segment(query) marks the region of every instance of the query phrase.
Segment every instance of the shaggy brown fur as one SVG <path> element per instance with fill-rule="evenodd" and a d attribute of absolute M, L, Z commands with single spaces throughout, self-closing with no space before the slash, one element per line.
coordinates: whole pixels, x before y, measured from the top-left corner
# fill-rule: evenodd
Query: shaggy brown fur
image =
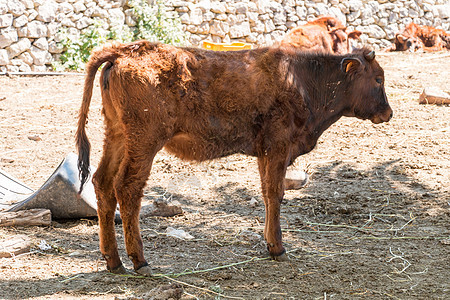
<path fill-rule="evenodd" d="M 85 130 L 94 77 L 98 68 L 104 63 L 101 78 L 101 88 L 106 129 L 103 156 L 93 179 L 98 199 L 100 249 L 111 272 L 124 272 L 118 252 L 114 228 L 114 214 L 117 203 L 120 207 L 127 251 L 136 271 L 142 274 L 149 274 L 150 270 L 144 257 L 139 228 L 140 202 L 155 154 L 164 147 L 170 152 L 183 159 L 201 161 L 222 157 L 235 153 L 257 156 L 266 213 L 264 234 L 270 255 L 277 259 L 284 258 L 285 250 L 282 245 L 280 223 L 280 206 L 284 193 L 283 181 L 287 167 L 299 156 L 312 150 L 321 134 L 342 116 L 353 116 L 376 123 L 387 122 L 391 117 L 392 111 L 387 101 L 383 85 L 384 73 L 374 58 L 374 53 L 365 49 L 357 53 L 344 56 L 309 54 L 275 48 L 265 48 L 232 52 L 216 52 L 193 48 L 179 48 L 168 45 L 140 41 L 128 44 L 114 44 L 94 52 L 87 66 L 87 75 L 76 137 L 79 154 L 79 168 L 83 184 L 89 175 L 89 144 Z"/>
<path fill-rule="evenodd" d="M 358 39 L 362 33 L 359 31 L 346 32 L 346 28 L 337 18 L 326 16 L 311 21 L 303 25 L 296 27 L 287 33 L 280 43 L 281 48 L 294 47 L 300 50 L 307 51 L 320 51 L 325 53 L 344 54 L 351 52 L 350 39 Z"/>
<path fill-rule="evenodd" d="M 433 27 L 429 26 L 422 25 L 418 25 L 414 23 L 410 23 L 405 29 L 398 33 L 396 35 L 391 51 L 408 51 L 413 52 L 422 50 L 431 52 L 432 51 L 439 51 L 443 50 L 448 49 L 450 50 L 450 34 L 441 29 L 437 29 Z"/>

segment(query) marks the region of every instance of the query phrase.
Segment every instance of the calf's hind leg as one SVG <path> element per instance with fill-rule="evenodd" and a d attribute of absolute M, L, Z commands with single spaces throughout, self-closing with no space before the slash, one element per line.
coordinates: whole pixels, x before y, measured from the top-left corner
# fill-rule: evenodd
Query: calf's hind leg
<path fill-rule="evenodd" d="M 98 168 L 93 177 L 93 181 L 98 201 L 98 206 L 97 211 L 100 230 L 99 229 L 100 250 L 107 263 L 107 268 L 110 272 L 122 274 L 126 273 L 119 256 L 115 234 L 114 221 L 117 202 L 113 187 L 113 181 L 119 167 L 119 164 L 123 154 L 123 147 L 119 144 L 111 142 L 114 140 L 114 135 L 111 130 L 106 133 L 103 155 Z"/>
<path fill-rule="evenodd" d="M 141 205 L 141 199 L 143 195 L 143 191 L 151 169 L 153 159 L 156 154 L 162 147 L 163 143 L 150 145 L 146 146 L 142 145 L 143 141 L 151 139 L 149 136 L 142 139 L 137 139 L 129 144 L 139 145 L 139 149 L 126 149 L 124 158 L 120 165 L 119 170 L 114 182 L 114 188 L 120 208 L 120 212 L 122 220 L 127 254 L 132 261 L 136 272 L 145 275 L 151 275 L 151 270 L 143 254 L 143 244 L 139 228 L 139 216 Z"/>
<path fill-rule="evenodd" d="M 287 165 L 286 161 L 283 157 L 277 156 L 270 157 L 266 155 L 262 157 L 258 157 L 258 165 L 261 178 L 262 191 L 265 208 L 265 223 L 264 236 L 267 243 L 267 247 L 272 258 L 279 261 L 283 261 L 287 259 L 284 248 L 282 244 L 282 236 L 280 222 L 280 208 L 284 193 L 284 181 Z"/>

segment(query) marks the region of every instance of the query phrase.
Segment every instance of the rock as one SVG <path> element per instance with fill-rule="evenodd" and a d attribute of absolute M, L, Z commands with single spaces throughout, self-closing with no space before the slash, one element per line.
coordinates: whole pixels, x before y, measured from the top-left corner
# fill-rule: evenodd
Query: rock
<path fill-rule="evenodd" d="M 216 1 L 212 1 L 211 4 L 210 10 L 215 13 L 218 14 L 224 14 L 226 12 L 226 8 L 224 4 L 222 2 Z"/>
<path fill-rule="evenodd" d="M 189 240 L 194 239 L 194 237 L 185 231 L 181 229 L 176 229 L 171 227 L 167 227 L 166 231 L 166 235 L 169 236 L 185 240 Z"/>
<path fill-rule="evenodd" d="M 8 53 L 6 49 L 0 49 L 0 65 L 7 65 L 9 64 L 9 60 Z"/>
<path fill-rule="evenodd" d="M 109 18 L 111 25 L 119 25 L 124 24 L 125 20 L 125 15 L 121 8 L 115 8 L 114 9 L 110 9 L 108 12 L 109 14 Z"/>
<path fill-rule="evenodd" d="M 45 22 L 52 22 L 55 18 L 57 12 L 58 6 L 58 5 L 55 1 L 51 0 L 46 0 L 43 5 L 39 6 L 37 9 L 38 14 L 36 18 L 37 20 Z"/>
<path fill-rule="evenodd" d="M 31 43 L 29 39 L 27 38 L 21 38 L 18 42 L 11 45 L 8 49 L 8 57 L 11 59 L 15 57 L 29 49 L 31 47 Z"/>
<path fill-rule="evenodd" d="M 32 65 L 31 68 L 32 71 L 35 72 L 45 72 L 47 71 L 47 67 L 44 65 Z"/>
<path fill-rule="evenodd" d="M 368 31 L 369 36 L 378 39 L 384 38 L 386 37 L 386 33 L 385 32 L 380 26 L 376 25 L 370 25 L 368 26 L 369 30 L 369 33 Z"/>
<path fill-rule="evenodd" d="M 258 205 L 258 200 L 253 197 L 252 197 L 250 201 L 249 202 L 249 206 L 254 208 L 255 207 Z"/>
<path fill-rule="evenodd" d="M 450 94 L 447 93 L 436 87 L 426 87 L 423 91 L 419 98 L 419 104 L 435 104 L 439 105 L 446 104 L 450 104 Z"/>
<path fill-rule="evenodd" d="M 74 12 L 78 14 L 79 13 L 86 10 L 86 6 L 81 2 L 75 2 L 73 5 Z"/>
<path fill-rule="evenodd" d="M 17 0 L 7 0 L 7 4 L 9 12 L 13 14 L 13 15 L 17 17 L 24 14 L 26 10 L 26 8 L 24 4 Z"/>
<path fill-rule="evenodd" d="M 13 21 L 13 15 L 11 14 L 3 14 L 5 15 L 0 15 L 0 28 L 8 27 L 12 25 Z"/>
<path fill-rule="evenodd" d="M 64 14 L 68 14 L 74 11 L 74 9 L 72 5 L 70 3 L 66 2 L 63 2 L 58 5 L 58 12 L 60 12 Z"/>
<path fill-rule="evenodd" d="M 244 22 L 236 24 L 235 25 L 231 27 L 229 32 L 230 38 L 238 38 L 247 36 L 251 33 L 250 29 L 250 25 L 249 22 Z"/>
<path fill-rule="evenodd" d="M 22 60 L 25 63 L 30 66 L 33 64 L 33 59 L 29 52 L 25 52 L 21 54 L 18 57 L 18 59 Z"/>
<path fill-rule="evenodd" d="M 52 41 L 48 43 L 48 51 L 53 54 L 63 53 L 61 52 L 64 50 L 63 46 L 62 46 L 58 44 L 54 41 Z"/>
<path fill-rule="evenodd" d="M 16 29 L 12 27 L 7 27 L 9 28 L 0 29 L 0 48 L 4 48 L 18 41 L 18 34 Z"/>
<path fill-rule="evenodd" d="M 35 46 L 40 49 L 48 51 L 48 42 L 46 38 L 43 37 L 38 39 L 32 44 Z"/>
<path fill-rule="evenodd" d="M 28 21 L 28 19 L 25 15 L 21 15 L 23 16 L 20 16 L 14 19 L 13 24 L 14 27 L 18 28 L 22 27 L 26 25 Z"/>
<path fill-rule="evenodd" d="M 228 33 L 230 29 L 228 23 L 214 20 L 210 28 L 210 33 L 218 36 L 223 37 Z"/>
<path fill-rule="evenodd" d="M 437 15 L 442 19 L 450 18 L 450 3 L 448 3 L 444 5 L 437 5 L 434 7 L 437 12 Z"/>
<path fill-rule="evenodd" d="M 32 245 L 32 241 L 31 240 L 28 236 L 24 235 L 17 235 L 7 239 L 3 239 L 0 243 L 0 258 L 17 256 L 17 255 L 25 253 L 30 251 Z"/>
<path fill-rule="evenodd" d="M 47 28 L 42 22 L 38 21 L 30 21 L 26 27 L 26 37 L 31 38 L 37 38 L 46 37 L 48 32 Z"/>
<path fill-rule="evenodd" d="M 7 1 L 0 1 L 0 15 L 6 14 L 8 11 L 8 6 L 6 2 Z"/>
<path fill-rule="evenodd" d="M 36 66 L 42 66 L 49 62 L 51 59 L 51 55 L 48 51 L 40 49 L 34 46 L 33 45 L 30 49 L 30 54 L 33 58 L 33 61 Z"/>
<path fill-rule="evenodd" d="M 141 210 L 141 217 L 145 218 L 146 217 L 152 216 L 171 217 L 177 215 L 183 214 L 183 211 L 179 205 L 168 205 L 165 201 L 161 200 L 155 200 L 153 203 L 142 207 Z"/>
<path fill-rule="evenodd" d="M 94 22 L 93 20 L 87 17 L 82 17 L 82 18 L 78 20 L 75 24 L 76 28 L 80 30 L 86 28 Z"/>

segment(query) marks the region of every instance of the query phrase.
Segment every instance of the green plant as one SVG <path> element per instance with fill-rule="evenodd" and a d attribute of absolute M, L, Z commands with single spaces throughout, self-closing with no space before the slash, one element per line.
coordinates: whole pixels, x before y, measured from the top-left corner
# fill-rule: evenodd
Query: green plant
<path fill-rule="evenodd" d="M 163 1 L 161 0 L 156 0 L 155 5 L 151 6 L 146 0 L 130 0 L 128 4 L 129 5 L 136 20 L 136 25 L 134 31 L 134 40 L 145 39 L 154 42 L 161 42 L 178 46 L 181 46 L 185 44 L 185 34 L 182 29 L 181 21 L 177 13 L 172 11 L 168 11 Z"/>
<path fill-rule="evenodd" d="M 62 71 L 66 69 L 81 71 L 84 69 L 85 64 L 89 59 L 92 49 L 104 43 L 108 40 L 114 40 L 122 42 L 126 42 L 143 39 L 155 42 L 158 41 L 179 46 L 185 45 L 185 35 L 182 29 L 180 18 L 176 13 L 168 11 L 162 0 L 157 0 L 154 6 L 149 5 L 146 0 L 130 0 L 128 4 L 131 9 L 137 25 L 133 28 L 123 24 L 115 24 L 108 30 L 104 29 L 103 23 L 97 22 L 82 31 L 78 38 L 70 34 L 67 29 L 60 30 L 59 34 L 63 37 L 59 45 L 64 49 L 60 56 L 60 60 L 53 63 L 53 68 L 57 71 Z"/>

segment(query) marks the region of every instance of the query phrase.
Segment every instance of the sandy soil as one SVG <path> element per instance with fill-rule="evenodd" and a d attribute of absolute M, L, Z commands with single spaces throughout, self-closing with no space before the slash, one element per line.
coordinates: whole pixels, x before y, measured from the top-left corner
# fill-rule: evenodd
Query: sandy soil
<path fill-rule="evenodd" d="M 170 218 L 151 217 L 140 220 L 146 256 L 156 274 L 187 273 L 172 279 L 167 277 L 155 278 L 121 277 L 108 274 L 98 249 L 97 220 L 53 221 L 51 227 L 0 227 L 0 240 L 9 239 L 19 234 L 29 235 L 35 243 L 30 253 L 11 258 L 0 258 L 0 299 L 166 299 L 171 298 L 196 299 L 448 299 L 450 294 L 449 268 L 450 246 L 450 106 L 418 105 L 417 99 L 425 86 L 435 86 L 450 91 L 450 56 L 445 53 L 419 54 L 386 53 L 377 58 L 385 69 L 387 94 L 394 111 L 394 118 L 388 124 L 374 125 L 367 121 L 343 118 L 323 134 L 315 150 L 297 160 L 294 166 L 299 170 L 308 170 L 310 181 L 306 187 L 297 191 L 287 191 L 282 209 L 282 224 L 284 239 L 290 261 L 281 263 L 268 260 L 262 237 L 264 213 L 255 158 L 237 155 L 202 164 L 185 163 L 162 151 L 157 157 L 145 193 L 145 200 L 150 202 L 157 199 L 178 203 L 184 211 L 183 215 Z M 39 188 L 69 152 L 74 151 L 74 136 L 84 77 L 75 75 L 46 77 L 0 77 L 0 168 L 35 189 Z M 97 85 L 91 110 L 88 134 L 93 144 L 93 164 L 97 165 L 101 152 L 102 126 L 99 90 Z M 181 240 L 165 235 L 167 227 L 182 229 L 194 236 L 193 240 Z M 116 225 L 120 249 L 126 267 L 132 267 L 125 253 L 121 225 Z M 175 282 L 181 289 L 152 290 Z M 52 247 L 42 251 L 37 245 L 43 240 Z M 257 205 L 249 205 L 253 198 L 257 200 Z"/>

